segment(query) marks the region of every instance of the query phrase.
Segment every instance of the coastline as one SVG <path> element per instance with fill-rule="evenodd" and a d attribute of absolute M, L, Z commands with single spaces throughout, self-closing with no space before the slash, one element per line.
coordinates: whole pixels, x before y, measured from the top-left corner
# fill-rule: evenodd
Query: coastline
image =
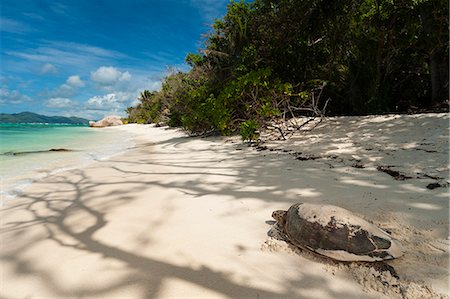
<path fill-rule="evenodd" d="M 267 149 L 257 149 L 243 145 L 238 138 L 191 138 L 178 130 L 154 127 L 149 125 L 128 125 L 106 129 L 133 132 L 135 146 L 124 153 L 85 166 L 49 175 L 26 188 L 23 194 L 1 208 L 1 298 L 38 297 L 67 298 L 161 298 L 167 297 L 254 298 L 401 298 L 400 288 L 370 279 L 364 267 L 349 267 L 338 264 L 321 262 L 304 252 L 299 254 L 284 242 L 268 238 L 272 211 L 286 208 L 298 201 L 334 204 L 346 208 L 388 230 L 405 245 L 407 252 L 404 257 L 390 262 L 410 289 L 405 290 L 410 298 L 444 298 L 448 290 L 448 185 L 431 190 L 426 185 L 438 181 L 442 184 L 448 183 L 448 114 L 418 116 L 387 116 L 368 118 L 331 118 L 314 130 L 284 142 L 267 142 Z M 397 180 L 375 168 L 381 164 L 408 175 L 422 173 L 430 177 Z M 339 130 L 339 126 L 351 125 L 347 131 Z M 297 159 L 313 155 L 319 156 L 314 159 Z M 353 166 L 361 163 L 363 168 Z"/>
<path fill-rule="evenodd" d="M 2 152 L 0 156 L 1 165 L 0 170 L 0 178 L 2 182 L 2 189 L 0 192 L 0 206 L 7 201 L 12 200 L 23 192 L 23 189 L 35 182 L 41 180 L 47 176 L 68 170 L 86 166 L 95 161 L 107 159 L 121 153 L 134 146 L 132 141 L 133 132 L 118 132 L 105 127 L 105 130 L 93 132 L 94 130 L 86 126 L 72 126 L 57 126 L 56 129 L 61 130 L 59 134 L 64 136 L 64 138 L 51 136 L 47 136 L 38 131 L 39 135 L 46 140 L 36 139 L 40 143 L 36 146 L 32 145 L 29 140 L 26 145 L 17 144 L 6 146 L 9 150 Z M 70 131 L 74 128 L 76 129 L 75 136 L 71 136 L 74 132 Z M 6 140 L 4 146 L 8 144 Z M 79 130 L 86 130 L 85 132 Z"/>

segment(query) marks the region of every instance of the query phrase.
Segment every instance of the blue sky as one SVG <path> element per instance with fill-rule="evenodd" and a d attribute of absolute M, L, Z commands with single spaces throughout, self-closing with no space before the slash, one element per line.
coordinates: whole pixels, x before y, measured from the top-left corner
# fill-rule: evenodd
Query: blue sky
<path fill-rule="evenodd" d="M 210 26 L 215 18 L 221 18 L 225 13 L 229 0 L 1 0 L 0 37 L 1 60 L 0 89 L 0 113 L 11 113 L 29 111 L 49 115 L 79 116 L 94 119 L 110 114 L 124 115 L 123 110 L 134 103 L 141 90 L 148 89 L 158 89 L 169 67 L 184 70 L 189 69 L 183 60 L 188 52 L 196 52 L 203 47 L 202 35 L 211 30 Z"/>

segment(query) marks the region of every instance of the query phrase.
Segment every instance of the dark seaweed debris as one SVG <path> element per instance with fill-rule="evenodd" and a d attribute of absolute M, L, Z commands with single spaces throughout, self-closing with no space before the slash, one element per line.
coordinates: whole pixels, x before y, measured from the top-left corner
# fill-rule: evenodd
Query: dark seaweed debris
<path fill-rule="evenodd" d="M 413 177 L 400 173 L 399 171 L 393 170 L 390 168 L 393 166 L 378 166 L 377 169 L 379 171 L 386 173 L 391 176 L 396 180 L 403 180 L 410 179 Z"/>
<path fill-rule="evenodd" d="M 361 162 L 357 161 L 358 162 L 353 163 L 351 166 L 355 168 L 364 168 L 364 166 Z"/>
<path fill-rule="evenodd" d="M 29 154 L 43 153 L 54 152 L 68 152 L 73 151 L 73 150 L 62 148 L 54 148 L 47 150 L 31 151 L 13 152 L 6 152 L 2 154 L 5 155 L 9 155 L 13 156 Z"/>
<path fill-rule="evenodd" d="M 442 185 L 438 183 L 431 183 L 427 185 L 426 188 L 430 190 L 432 190 L 436 188 L 442 187 Z"/>

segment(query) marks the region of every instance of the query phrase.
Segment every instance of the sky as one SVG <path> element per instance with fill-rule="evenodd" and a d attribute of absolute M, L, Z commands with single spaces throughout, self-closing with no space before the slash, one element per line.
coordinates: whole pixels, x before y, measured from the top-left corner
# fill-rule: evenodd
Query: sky
<path fill-rule="evenodd" d="M 229 0 L 0 0 L 0 113 L 15 113 L 26 111 L 47 115 L 76 116 L 91 119 L 99 119 L 106 115 L 125 115 L 124 110 L 135 103 L 140 92 L 146 89 L 155 91 L 161 87 L 161 79 L 172 69 L 185 71 L 189 69 L 184 60 L 188 52 L 198 52 L 203 46 L 204 34 L 210 32 L 214 19 L 223 17 Z"/>

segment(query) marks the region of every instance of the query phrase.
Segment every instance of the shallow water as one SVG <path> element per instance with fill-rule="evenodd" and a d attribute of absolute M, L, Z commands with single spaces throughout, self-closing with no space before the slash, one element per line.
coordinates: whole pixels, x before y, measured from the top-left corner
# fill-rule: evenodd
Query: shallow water
<path fill-rule="evenodd" d="M 131 136 L 122 130 L 100 129 L 95 129 L 85 126 L 42 124 L 0 124 L 0 178 L 1 184 L 0 203 L 13 198 L 19 194 L 24 188 L 35 180 L 44 177 L 48 174 L 67 169 L 76 168 L 96 160 L 100 160 L 121 152 L 132 146 Z M 69 151 L 50 151 L 53 149 L 66 149 Z"/>

